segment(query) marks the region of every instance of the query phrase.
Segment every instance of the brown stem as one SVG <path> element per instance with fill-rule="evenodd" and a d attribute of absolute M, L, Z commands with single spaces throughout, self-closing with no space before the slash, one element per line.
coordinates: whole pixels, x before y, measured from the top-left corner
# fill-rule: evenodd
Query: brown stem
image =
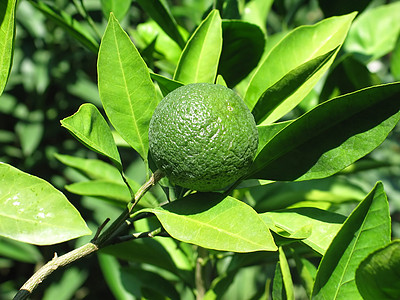
<path fill-rule="evenodd" d="M 48 262 L 35 273 L 21 288 L 14 298 L 14 300 L 18 300 L 27 299 L 34 289 L 49 275 L 57 269 L 73 262 L 94 252 L 99 249 L 94 243 L 88 243 L 84 245 L 59 257 L 55 254 L 54 258 Z"/>

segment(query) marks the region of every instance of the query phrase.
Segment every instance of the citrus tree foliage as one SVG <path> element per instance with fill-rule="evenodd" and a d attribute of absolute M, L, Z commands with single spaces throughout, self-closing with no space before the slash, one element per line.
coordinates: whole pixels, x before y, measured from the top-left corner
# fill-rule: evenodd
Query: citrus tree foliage
<path fill-rule="evenodd" d="M 9 1 L 0 1 L 0 96 L 1 113 L 16 119 L 15 131 L 24 163 L 15 168 L 9 158 L 15 138 L 8 127 L 0 128 L 0 140 L 8 150 L 0 154 L 0 254 L 10 261 L 33 263 L 44 261 L 37 245 L 52 245 L 68 241 L 72 245 L 95 245 L 97 267 L 101 269 L 108 293 L 117 299 L 258 299 L 270 297 L 278 299 L 398 299 L 399 244 L 391 239 L 400 235 L 392 229 L 385 179 L 398 158 L 398 144 L 388 148 L 400 119 L 400 25 L 400 1 L 382 5 L 379 1 L 360 1 L 351 5 L 343 1 L 333 7 L 326 1 L 305 1 L 294 4 L 290 1 L 182 1 L 182 6 L 173 6 L 170 1 L 103 0 L 86 8 L 85 1 L 51 5 L 48 1 Z M 165 177 L 161 179 L 149 151 L 149 123 L 160 100 L 178 87 L 193 83 L 207 83 L 223 85 L 235 91 L 254 116 L 258 132 L 258 147 L 253 163 L 245 175 L 225 190 L 204 193 L 176 186 Z M 92 77 L 83 74 L 78 63 L 69 65 L 78 80 L 66 83 L 66 92 L 79 97 L 82 102 L 56 117 L 62 121 L 48 118 L 54 111 L 24 103 L 15 90 L 21 85 L 39 95 L 50 91 L 53 72 L 42 77 L 44 70 L 56 62 L 45 61 L 43 53 L 35 57 L 36 67 L 31 83 L 17 73 L 26 69 L 19 39 L 16 44 L 15 27 L 28 28 L 27 12 L 48 26 L 42 29 L 66 34 L 53 40 L 54 45 L 65 39 L 92 60 Z M 62 137 L 74 144 L 65 133 L 65 129 L 83 145 L 46 148 L 56 159 L 51 163 L 67 167 L 62 173 L 62 184 L 55 185 L 21 170 L 35 164 L 29 157 L 39 150 L 48 129 L 46 125 L 63 129 Z M 48 285 L 43 294 L 44 299 L 74 294 L 92 274 L 89 269 L 73 266 Z M 19 287 L 0 284 L 0 297 L 8 297 Z M 400 195 L 389 179 L 388 195 Z M 400 206 L 394 199 L 394 211 Z M 59 189 L 68 191 L 67 198 Z"/>

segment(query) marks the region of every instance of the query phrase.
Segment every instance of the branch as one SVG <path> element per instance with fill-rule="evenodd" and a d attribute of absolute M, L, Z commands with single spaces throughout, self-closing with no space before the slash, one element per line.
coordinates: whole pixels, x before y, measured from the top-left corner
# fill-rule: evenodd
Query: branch
<path fill-rule="evenodd" d="M 99 234 L 108 221 L 108 219 L 100 226 L 91 242 L 84 245 L 59 257 L 55 254 L 54 258 L 42 267 L 24 284 L 12 300 L 22 300 L 28 298 L 35 288 L 57 269 L 67 265 L 96 251 L 112 243 L 121 231 L 126 227 L 128 219 L 133 209 L 146 192 L 160 180 L 164 175 L 161 171 L 157 170 L 151 177 L 137 192 L 135 196 L 122 213 L 102 234 Z M 151 237 L 162 232 L 158 228 L 157 231 L 145 233 L 141 236 L 137 236 L 136 238 L 143 237 Z"/>

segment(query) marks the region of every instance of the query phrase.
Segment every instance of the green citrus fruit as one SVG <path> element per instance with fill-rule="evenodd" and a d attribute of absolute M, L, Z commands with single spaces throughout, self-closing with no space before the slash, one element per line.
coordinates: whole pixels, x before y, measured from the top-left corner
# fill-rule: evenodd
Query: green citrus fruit
<path fill-rule="evenodd" d="M 199 191 L 211 191 L 225 188 L 246 174 L 252 162 L 258 146 L 258 133 L 253 116 L 243 101 L 234 91 L 221 85 L 202 83 L 194 83 L 177 88 L 161 100 L 154 113 L 150 122 L 149 133 L 149 144 L 152 157 L 156 165 L 173 183 L 186 188 Z"/>

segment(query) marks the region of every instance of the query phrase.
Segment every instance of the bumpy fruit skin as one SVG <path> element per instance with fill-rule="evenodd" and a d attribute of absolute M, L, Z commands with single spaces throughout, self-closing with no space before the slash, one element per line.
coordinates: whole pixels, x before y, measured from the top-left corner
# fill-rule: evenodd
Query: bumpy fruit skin
<path fill-rule="evenodd" d="M 149 134 L 150 152 L 157 167 L 164 172 L 173 183 L 186 188 L 199 191 L 212 191 L 224 189 L 246 174 L 254 158 L 258 145 L 258 133 L 253 116 L 241 98 L 232 90 L 223 86 L 205 83 L 194 83 L 178 88 L 167 95 L 158 105 L 152 117 L 149 128 Z"/>

